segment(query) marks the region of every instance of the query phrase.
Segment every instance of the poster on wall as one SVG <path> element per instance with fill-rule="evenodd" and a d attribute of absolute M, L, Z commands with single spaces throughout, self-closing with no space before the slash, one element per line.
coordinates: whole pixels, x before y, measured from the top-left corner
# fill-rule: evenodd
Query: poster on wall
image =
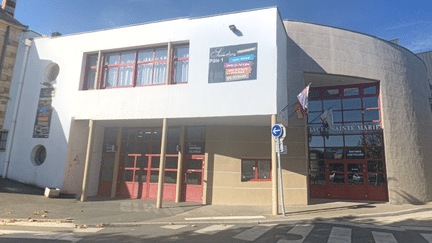
<path fill-rule="evenodd" d="M 201 143 L 197 142 L 199 143 L 186 143 L 186 154 L 190 155 L 197 154 L 204 154 L 205 143 Z"/>
<path fill-rule="evenodd" d="M 52 113 L 52 108 L 51 104 L 53 95 L 54 93 L 54 89 L 52 88 L 42 88 L 40 92 L 35 122 L 33 134 L 33 138 L 47 138 L 49 137 L 50 125 Z"/>
<path fill-rule="evenodd" d="M 236 81 L 255 80 L 257 77 L 257 43 L 246 44 L 229 46 L 210 48 L 209 64 L 209 83 L 219 83 Z"/>
<path fill-rule="evenodd" d="M 354 147 L 352 148 L 346 148 L 346 158 L 349 159 L 365 159 L 365 149 L 361 147 Z"/>

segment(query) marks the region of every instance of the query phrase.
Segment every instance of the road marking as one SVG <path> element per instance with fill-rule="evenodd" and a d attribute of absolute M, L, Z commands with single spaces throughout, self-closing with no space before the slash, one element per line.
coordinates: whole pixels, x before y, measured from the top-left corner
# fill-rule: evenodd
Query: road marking
<path fill-rule="evenodd" d="M 351 243 L 351 239 L 352 229 L 348 228 L 334 227 L 332 229 L 328 240 L 327 243 Z"/>
<path fill-rule="evenodd" d="M 233 219 L 263 219 L 266 217 L 262 216 L 228 216 L 224 217 L 205 217 L 189 218 L 185 218 L 185 220 L 211 220 L 209 219 L 217 220 L 224 219 L 222 220 Z"/>
<path fill-rule="evenodd" d="M 183 228 L 187 226 L 188 225 L 167 225 L 160 227 L 162 228 L 171 229 L 175 230 Z"/>
<path fill-rule="evenodd" d="M 405 231 L 405 229 L 401 227 L 382 226 L 378 225 L 366 224 L 347 222 L 332 222 L 328 224 L 336 224 L 346 226 L 350 226 L 364 228 L 373 228 L 385 230 L 401 231 Z"/>
<path fill-rule="evenodd" d="M 245 231 L 233 237 L 234 238 L 242 240 L 251 241 L 253 241 L 271 229 L 278 224 L 262 224 Z"/>
<path fill-rule="evenodd" d="M 75 238 L 72 233 L 57 233 L 53 232 L 35 231 L 25 231 L 5 230 L 0 230 L 0 239 L 2 238 L 23 239 L 34 239 L 55 240 L 62 240 L 74 242 L 80 241 L 83 238 Z"/>
<path fill-rule="evenodd" d="M 67 223 L 49 222 L 15 222 L 11 223 L 6 223 L 6 225 L 13 226 L 20 226 L 39 227 L 44 227 L 61 228 L 71 228 L 75 226 L 75 224 L 71 223 Z"/>
<path fill-rule="evenodd" d="M 196 233 L 203 234 L 212 235 L 220 231 L 225 230 L 235 225 L 213 225 L 208 227 L 195 231 Z"/>
<path fill-rule="evenodd" d="M 104 228 L 77 228 L 73 230 L 75 234 L 76 233 L 95 233 L 103 229 Z"/>
<path fill-rule="evenodd" d="M 372 231 L 373 239 L 374 237 L 375 242 L 384 243 L 398 243 L 393 234 L 392 233 L 388 233 Z"/>
<path fill-rule="evenodd" d="M 301 235 L 302 237 L 302 239 L 296 240 L 288 240 L 282 239 L 277 242 L 278 243 L 302 243 L 310 232 L 311 232 L 314 227 L 314 225 L 303 224 L 299 224 L 294 227 L 289 231 L 288 230 L 288 234 L 292 234 Z"/>
<path fill-rule="evenodd" d="M 432 227 L 428 227 L 414 226 L 402 226 L 400 227 L 406 230 L 411 230 L 426 231 L 432 231 Z"/>
<path fill-rule="evenodd" d="M 422 233 L 420 234 L 430 243 L 432 243 L 432 234 L 428 234 Z"/>

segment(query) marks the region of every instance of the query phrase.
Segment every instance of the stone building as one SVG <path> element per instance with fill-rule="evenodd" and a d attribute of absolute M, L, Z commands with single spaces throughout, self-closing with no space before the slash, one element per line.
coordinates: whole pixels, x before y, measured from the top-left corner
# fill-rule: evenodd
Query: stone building
<path fill-rule="evenodd" d="M 27 26 L 25 26 L 19 22 L 3 9 L 0 8 L 0 78 L 0 127 L 1 131 L 0 146 L 0 150 L 4 150 L 6 145 L 4 142 L 7 137 L 7 131 L 3 130 L 4 121 L 6 112 L 8 106 L 9 96 L 14 68 L 17 55 L 19 40 L 23 31 L 27 30 Z"/>

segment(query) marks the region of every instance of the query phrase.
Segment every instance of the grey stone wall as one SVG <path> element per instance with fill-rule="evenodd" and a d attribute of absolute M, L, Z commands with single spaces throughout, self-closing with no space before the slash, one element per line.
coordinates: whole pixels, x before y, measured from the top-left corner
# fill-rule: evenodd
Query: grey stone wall
<path fill-rule="evenodd" d="M 294 93 L 299 91 L 298 83 L 308 82 L 304 79 L 304 73 L 317 73 L 355 77 L 368 81 L 373 80 L 380 81 L 380 98 L 382 122 L 384 131 L 385 155 L 386 159 L 389 199 L 390 203 L 410 203 L 415 204 L 422 203 L 432 200 L 432 179 L 429 175 L 432 171 L 432 138 L 432 118 L 429 103 L 429 84 L 424 63 L 414 54 L 408 50 L 393 43 L 371 36 L 346 30 L 325 26 L 307 23 L 291 21 L 284 21 L 288 36 L 288 82 L 294 84 L 292 88 Z M 320 82 L 320 86 L 327 85 L 344 84 L 342 79 L 326 84 Z M 293 95 L 289 92 L 289 98 Z"/>
<path fill-rule="evenodd" d="M 430 51 L 419 53 L 417 55 L 418 57 L 423 60 L 427 68 L 427 72 L 429 81 L 432 85 L 432 50 Z"/>

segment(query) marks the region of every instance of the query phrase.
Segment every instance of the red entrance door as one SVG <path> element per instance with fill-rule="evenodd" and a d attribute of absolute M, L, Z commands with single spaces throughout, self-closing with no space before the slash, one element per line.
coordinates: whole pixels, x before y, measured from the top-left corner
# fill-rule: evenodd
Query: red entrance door
<path fill-rule="evenodd" d="M 121 176 L 119 179 L 117 195 L 122 197 L 138 199 L 157 199 L 158 182 L 159 172 L 160 155 L 155 155 L 149 154 L 145 155 L 139 154 L 127 154 L 120 168 Z M 170 201 L 174 201 L 176 188 L 175 186 L 177 169 L 171 169 L 177 167 L 177 156 L 166 156 L 167 163 L 166 165 L 163 198 L 163 200 Z"/>
<path fill-rule="evenodd" d="M 119 180 L 117 190 L 117 196 L 129 198 L 137 198 L 138 196 L 139 187 L 142 186 L 141 180 L 146 174 L 146 167 L 143 166 L 143 162 L 147 162 L 145 158 L 140 154 L 127 154 L 121 162 L 121 165 L 119 169 L 120 173 L 119 174 Z"/>
<path fill-rule="evenodd" d="M 119 170 L 117 192 L 117 196 L 129 198 L 146 199 L 156 199 L 157 195 L 160 163 L 160 151 L 161 129 L 157 128 L 129 128 L 124 130 L 123 135 L 121 156 L 119 166 Z M 164 187 L 163 200 L 175 201 L 175 196 L 176 187 L 175 185 L 176 181 L 178 157 L 172 150 L 168 150 L 166 157 L 166 167 L 164 172 L 165 176 Z M 174 147 L 169 140 L 168 148 Z"/>
<path fill-rule="evenodd" d="M 361 160 L 353 162 L 351 161 L 337 161 L 326 162 L 326 173 L 328 180 L 327 188 L 326 189 L 328 198 L 341 199 L 364 200 L 368 200 L 368 189 L 366 185 L 365 179 L 366 165 L 366 161 Z"/>
<path fill-rule="evenodd" d="M 326 161 L 320 161 L 317 163 L 311 163 L 310 187 L 312 198 L 325 198 L 338 199 L 359 200 L 388 201 L 385 179 L 385 174 L 382 161 L 355 160 L 328 160 Z"/>
<path fill-rule="evenodd" d="M 205 155 L 186 155 L 184 158 L 184 170 L 182 181 L 183 181 L 182 190 L 182 201 L 195 202 L 202 202 L 203 192 L 203 183 L 204 161 Z"/>

